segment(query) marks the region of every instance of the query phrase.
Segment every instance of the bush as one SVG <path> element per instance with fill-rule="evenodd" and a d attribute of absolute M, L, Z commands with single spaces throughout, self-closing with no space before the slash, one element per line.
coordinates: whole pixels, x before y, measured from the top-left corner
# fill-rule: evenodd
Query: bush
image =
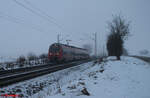
<path fill-rule="evenodd" d="M 24 63 L 26 60 L 27 59 L 23 56 L 20 56 L 17 60 L 18 63 Z"/>
<path fill-rule="evenodd" d="M 123 51 L 123 40 L 122 40 L 120 35 L 118 34 L 111 34 L 108 38 L 107 45 L 108 55 L 111 56 L 117 56 L 117 59 L 120 60 L 120 56 L 122 55 Z"/>
<path fill-rule="evenodd" d="M 24 64 L 26 60 L 27 59 L 23 56 L 21 56 L 17 59 L 17 63 L 18 62 L 20 67 L 24 66 Z"/>
<path fill-rule="evenodd" d="M 39 58 L 42 59 L 47 58 L 47 54 L 44 54 L 44 53 L 40 55 Z"/>
<path fill-rule="evenodd" d="M 27 57 L 29 61 L 34 60 L 36 60 L 38 57 L 33 53 L 29 53 Z"/>

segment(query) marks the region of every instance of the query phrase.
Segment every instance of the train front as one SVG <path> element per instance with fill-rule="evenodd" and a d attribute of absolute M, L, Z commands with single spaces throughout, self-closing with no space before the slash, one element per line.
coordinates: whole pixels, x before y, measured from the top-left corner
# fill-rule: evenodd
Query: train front
<path fill-rule="evenodd" d="M 48 58 L 51 62 L 60 62 L 62 59 L 62 52 L 61 45 L 57 43 L 53 44 L 49 47 Z"/>

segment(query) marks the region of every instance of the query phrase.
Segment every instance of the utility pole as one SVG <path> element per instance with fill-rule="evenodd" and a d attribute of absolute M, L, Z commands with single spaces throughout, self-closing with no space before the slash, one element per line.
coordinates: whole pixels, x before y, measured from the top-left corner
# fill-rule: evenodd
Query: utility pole
<path fill-rule="evenodd" d="M 57 42 L 59 45 L 60 41 L 60 34 L 58 34 L 57 37 Z"/>
<path fill-rule="evenodd" d="M 97 33 L 94 33 L 95 37 L 94 39 L 95 43 L 95 55 L 97 58 Z"/>
<path fill-rule="evenodd" d="M 103 57 L 105 57 L 106 56 L 105 51 L 105 46 L 103 44 Z"/>

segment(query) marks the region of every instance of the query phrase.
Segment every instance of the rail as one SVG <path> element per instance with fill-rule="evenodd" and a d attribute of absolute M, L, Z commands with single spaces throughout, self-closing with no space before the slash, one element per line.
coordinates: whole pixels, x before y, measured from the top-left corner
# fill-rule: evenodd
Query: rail
<path fill-rule="evenodd" d="M 60 70 L 71 67 L 76 66 L 83 63 L 91 61 L 93 59 L 88 59 L 90 60 L 85 60 L 73 62 L 68 63 L 64 64 L 60 64 L 56 65 L 58 64 L 52 65 L 51 64 L 43 65 L 39 66 L 30 68 L 23 68 L 11 70 L 4 71 L 0 71 L 0 87 L 4 87 L 12 84 L 26 80 L 39 76 L 46 74 L 47 74 L 58 71 L 59 70 Z"/>

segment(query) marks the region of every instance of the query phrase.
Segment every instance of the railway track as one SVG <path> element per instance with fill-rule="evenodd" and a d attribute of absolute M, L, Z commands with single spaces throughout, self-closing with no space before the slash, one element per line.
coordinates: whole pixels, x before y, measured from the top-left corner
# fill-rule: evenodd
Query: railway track
<path fill-rule="evenodd" d="M 44 64 L 39 66 L 35 66 L 31 67 L 21 68 L 9 70 L 0 71 L 0 78 L 6 76 L 13 74 L 15 74 L 27 71 L 37 70 L 41 68 L 51 66 L 55 66 L 57 64 L 52 64 L 48 63 L 50 64 Z"/>
<path fill-rule="evenodd" d="M 38 66 L 27 68 L 23 68 L 11 70 L 5 71 L 0 71 L 0 87 L 4 87 L 12 84 L 26 80 L 39 76 L 46 74 L 47 74 L 58 71 L 59 70 L 60 70 L 71 67 L 76 66 L 83 63 L 90 61 L 91 61 L 91 59 L 89 60 L 85 60 L 73 62 L 68 63 L 64 64 L 49 64 Z"/>
<path fill-rule="evenodd" d="M 133 56 L 131 57 L 135 57 L 142 60 L 147 62 L 150 63 L 150 57 L 140 56 Z"/>

